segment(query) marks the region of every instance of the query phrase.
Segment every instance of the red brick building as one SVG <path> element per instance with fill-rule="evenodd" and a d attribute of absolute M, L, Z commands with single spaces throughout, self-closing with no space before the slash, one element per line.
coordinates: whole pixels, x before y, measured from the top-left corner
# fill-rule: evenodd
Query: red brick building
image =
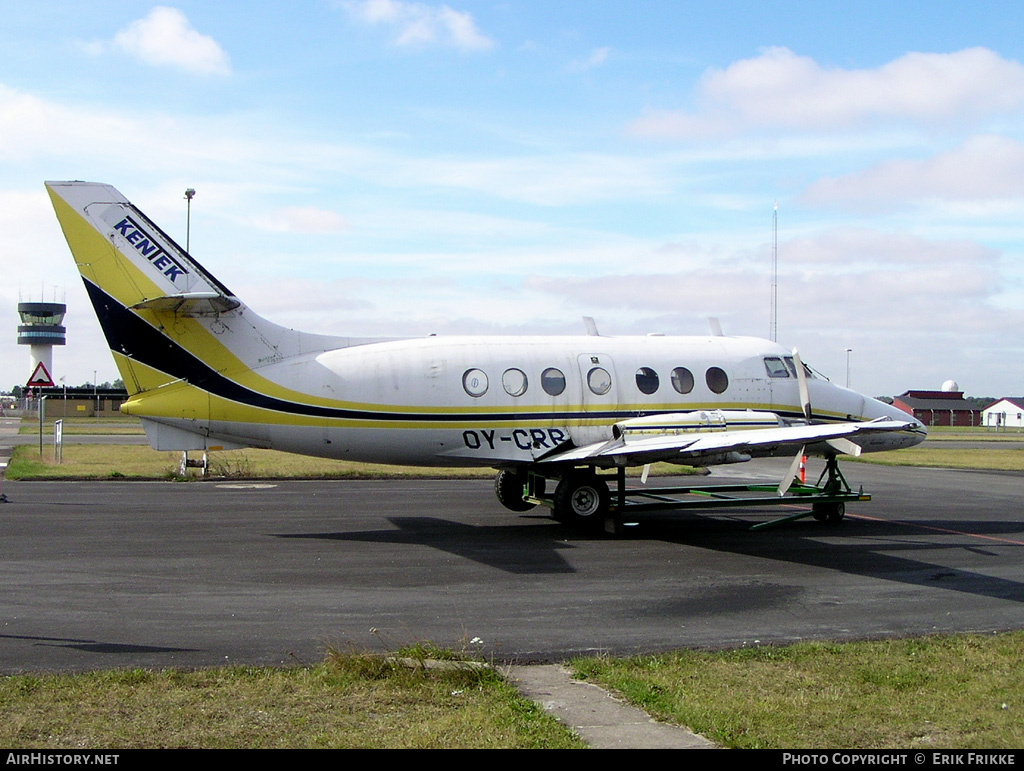
<path fill-rule="evenodd" d="M 894 405 L 913 416 L 928 426 L 953 426 L 962 427 L 979 426 L 982 422 L 981 410 L 975 408 L 963 398 L 963 391 L 945 391 L 909 390 L 893 399 Z"/>

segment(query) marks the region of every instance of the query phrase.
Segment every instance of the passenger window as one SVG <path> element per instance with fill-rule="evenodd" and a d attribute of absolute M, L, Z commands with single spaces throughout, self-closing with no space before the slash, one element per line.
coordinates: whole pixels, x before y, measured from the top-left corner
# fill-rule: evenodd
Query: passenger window
<path fill-rule="evenodd" d="M 706 373 L 706 382 L 710 390 L 717 394 L 723 393 L 728 387 L 729 382 L 727 374 L 721 368 L 715 367 L 710 367 Z"/>
<path fill-rule="evenodd" d="M 790 371 L 784 361 L 778 357 L 765 357 L 764 362 L 766 370 L 770 378 L 786 378 L 790 377 Z"/>
<path fill-rule="evenodd" d="M 612 383 L 610 374 L 603 367 L 594 367 L 589 372 L 587 378 L 589 388 L 595 395 L 605 395 L 610 391 Z"/>
<path fill-rule="evenodd" d="M 642 367 L 637 370 L 635 378 L 638 389 L 645 394 L 653 394 L 659 389 L 659 378 L 656 372 L 652 369 L 648 367 Z"/>
<path fill-rule="evenodd" d="M 487 375 L 480 369 L 473 368 L 466 371 L 463 376 L 463 385 L 466 392 L 473 397 L 479 397 L 485 394 L 488 389 L 488 382 Z"/>
<path fill-rule="evenodd" d="M 694 379 L 692 374 L 686 367 L 677 367 L 672 370 L 671 377 L 671 382 L 674 389 L 681 394 L 687 394 L 691 392 L 694 386 Z"/>
<path fill-rule="evenodd" d="M 526 392 L 528 385 L 527 375 L 521 370 L 514 368 L 510 368 L 504 372 L 502 379 L 502 383 L 505 390 L 508 394 L 514 397 L 522 396 Z"/>
<path fill-rule="evenodd" d="M 541 385 L 543 390 L 548 394 L 552 396 L 558 396 L 565 390 L 566 382 L 564 374 L 559 370 L 555 368 L 548 368 L 543 371 L 541 377 Z"/>

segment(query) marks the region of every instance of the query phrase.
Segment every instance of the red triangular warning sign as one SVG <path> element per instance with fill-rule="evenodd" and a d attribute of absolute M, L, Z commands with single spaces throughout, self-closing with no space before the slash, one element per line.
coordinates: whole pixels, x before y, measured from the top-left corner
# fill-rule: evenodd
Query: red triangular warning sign
<path fill-rule="evenodd" d="M 54 387 L 54 383 L 50 374 L 41 360 L 37 365 L 32 375 L 28 381 L 27 387 Z"/>

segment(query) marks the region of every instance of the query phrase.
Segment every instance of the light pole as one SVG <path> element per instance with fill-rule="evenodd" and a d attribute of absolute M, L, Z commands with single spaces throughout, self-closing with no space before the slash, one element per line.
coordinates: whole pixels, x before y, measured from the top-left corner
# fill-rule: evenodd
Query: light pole
<path fill-rule="evenodd" d="M 196 192 L 195 189 L 190 187 L 185 190 L 184 196 L 187 201 L 187 214 L 186 237 L 186 253 L 190 254 L 190 213 L 191 201 Z"/>
<path fill-rule="evenodd" d="M 852 348 L 846 348 L 846 387 L 850 389 L 850 355 L 852 352 Z"/>

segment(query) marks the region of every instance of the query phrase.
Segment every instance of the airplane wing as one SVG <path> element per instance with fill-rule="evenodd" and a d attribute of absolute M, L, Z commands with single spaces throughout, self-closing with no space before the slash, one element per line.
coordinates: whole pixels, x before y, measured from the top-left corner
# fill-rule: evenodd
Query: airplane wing
<path fill-rule="evenodd" d="M 735 430 L 651 433 L 630 431 L 626 422 L 616 438 L 555 453 L 543 459 L 543 463 L 584 463 L 602 466 L 637 465 L 663 461 L 686 465 L 706 465 L 745 461 L 755 457 L 794 453 L 802 447 L 815 454 L 826 452 L 858 455 L 871 434 L 913 430 L 913 422 L 885 419 L 872 421 L 831 424 L 811 424 Z"/>

